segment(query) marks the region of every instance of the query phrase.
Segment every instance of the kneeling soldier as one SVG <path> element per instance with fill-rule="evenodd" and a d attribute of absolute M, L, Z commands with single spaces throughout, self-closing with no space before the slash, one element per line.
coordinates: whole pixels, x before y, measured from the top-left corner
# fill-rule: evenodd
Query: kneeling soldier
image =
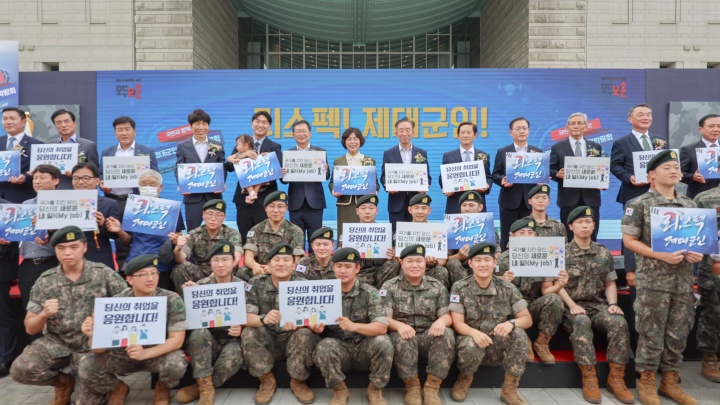
<path fill-rule="evenodd" d="M 417 194 L 410 199 L 408 209 L 409 213 L 411 214 L 413 223 L 428 223 L 428 218 L 432 210 L 431 206 L 432 200 L 430 196 L 425 194 Z M 436 279 L 442 283 L 446 289 L 450 289 L 450 278 L 447 269 L 444 267 L 446 263 L 446 259 L 438 259 L 432 256 L 425 257 L 426 265 L 426 270 L 425 275 Z"/>

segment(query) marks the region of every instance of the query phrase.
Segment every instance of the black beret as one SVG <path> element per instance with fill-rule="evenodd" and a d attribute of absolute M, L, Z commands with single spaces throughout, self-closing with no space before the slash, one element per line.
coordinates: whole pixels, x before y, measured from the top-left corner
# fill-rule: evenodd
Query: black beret
<path fill-rule="evenodd" d="M 369 203 L 374 204 L 376 207 L 379 203 L 379 200 L 376 194 L 369 194 L 368 195 L 364 195 L 358 198 L 356 206 L 358 207 L 364 204 Z"/>
<path fill-rule="evenodd" d="M 406 257 L 411 256 L 420 256 L 425 257 L 426 252 L 426 248 L 423 245 L 417 244 L 413 245 L 411 245 L 406 247 L 402 250 L 400 254 L 400 258 L 403 259 Z"/>
<path fill-rule="evenodd" d="M 527 217 L 518 220 L 512 223 L 510 229 L 510 233 L 513 233 L 521 229 L 526 228 L 530 228 L 534 231 L 536 226 L 535 220 L 531 217 Z"/>
<path fill-rule="evenodd" d="M 477 203 L 482 204 L 483 200 L 481 196 L 478 192 L 474 191 L 467 191 L 460 196 L 459 203 L 461 204 L 466 201 L 476 202 Z"/>
<path fill-rule="evenodd" d="M 54 247 L 58 244 L 63 243 L 74 242 L 80 240 L 85 241 L 86 239 L 83 231 L 79 227 L 75 226 L 66 226 L 54 232 L 50 240 L 50 245 Z"/>
<path fill-rule="evenodd" d="M 287 195 L 284 191 L 278 190 L 266 196 L 264 200 L 263 205 L 266 206 L 270 204 L 275 201 L 281 201 L 287 204 Z"/>
<path fill-rule="evenodd" d="M 408 206 L 419 205 L 427 205 L 429 206 L 432 201 L 431 197 L 429 195 L 425 194 L 416 194 L 410 199 L 409 204 Z"/>
<path fill-rule="evenodd" d="M 495 257 L 496 246 L 487 242 L 483 242 L 475 245 L 470 248 L 468 255 L 468 259 L 472 259 L 474 257 L 478 255 L 486 255 L 490 256 Z"/>
<path fill-rule="evenodd" d="M 646 171 L 649 172 L 655 169 L 662 164 L 673 160 L 678 162 L 678 157 L 676 152 L 672 150 L 663 150 L 657 154 L 648 162 L 646 167 Z"/>
<path fill-rule="evenodd" d="M 213 210 L 219 211 L 225 213 L 226 211 L 226 207 L 227 205 L 224 200 L 220 199 L 212 199 L 214 200 L 210 200 L 203 205 L 203 211 L 212 209 Z"/>
<path fill-rule="evenodd" d="M 537 185 L 532 188 L 528 193 L 528 198 L 530 198 L 537 194 L 545 194 L 549 195 L 550 191 L 550 187 L 547 185 L 542 184 L 544 185 Z"/>
<path fill-rule="evenodd" d="M 572 211 L 568 216 L 567 223 L 569 224 L 579 218 L 583 218 L 588 217 L 592 218 L 594 213 L 592 208 L 588 206 L 579 206 Z"/>
<path fill-rule="evenodd" d="M 333 236 L 334 234 L 332 228 L 328 227 L 321 227 L 311 234 L 310 239 L 311 242 L 316 239 L 322 239 L 333 240 Z"/>
<path fill-rule="evenodd" d="M 233 256 L 235 252 L 234 245 L 228 241 L 224 240 L 221 240 L 212 245 L 208 253 L 208 257 L 212 257 L 218 255 L 228 255 Z"/>
<path fill-rule="evenodd" d="M 331 260 L 333 262 L 345 262 L 360 263 L 360 254 L 356 249 L 347 247 L 339 249 L 332 255 Z"/>
<path fill-rule="evenodd" d="M 283 243 L 276 245 L 271 249 L 267 255 L 267 260 L 270 261 L 274 256 L 279 255 L 288 255 L 292 256 L 293 254 L 293 247 L 288 244 L 284 243 Z"/>
<path fill-rule="evenodd" d="M 155 254 L 147 254 L 145 255 L 137 256 L 130 261 L 125 264 L 124 269 L 125 274 L 129 276 L 133 274 L 142 269 L 150 267 L 157 268 L 159 256 Z"/>

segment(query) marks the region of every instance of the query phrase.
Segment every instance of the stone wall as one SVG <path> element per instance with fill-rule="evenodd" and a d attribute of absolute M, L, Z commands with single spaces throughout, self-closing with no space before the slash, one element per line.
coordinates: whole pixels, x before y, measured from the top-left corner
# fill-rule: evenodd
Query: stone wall
<path fill-rule="evenodd" d="M 136 38 L 135 43 L 137 59 L 136 69 L 140 70 L 181 69 L 193 69 L 193 13 L 192 0 L 174 0 L 170 1 L 135 1 L 135 14 Z"/>
<path fill-rule="evenodd" d="M 488 68 L 517 68 L 528 67 L 528 16 L 528 0 L 490 0 L 482 11 L 481 16 L 479 42 L 480 54 L 479 58 L 480 62 L 479 67 Z"/>
<path fill-rule="evenodd" d="M 237 69 L 239 64 L 238 33 L 238 22 L 237 13 L 230 0 L 194 0 L 192 5 L 193 23 L 193 69 Z"/>
<path fill-rule="evenodd" d="M 528 27 L 529 37 L 528 47 L 529 55 L 529 62 L 528 67 L 559 68 L 581 68 L 586 66 L 586 23 L 587 1 L 583 0 L 571 1 L 557 1 L 533 0 L 529 3 L 529 23 Z"/>

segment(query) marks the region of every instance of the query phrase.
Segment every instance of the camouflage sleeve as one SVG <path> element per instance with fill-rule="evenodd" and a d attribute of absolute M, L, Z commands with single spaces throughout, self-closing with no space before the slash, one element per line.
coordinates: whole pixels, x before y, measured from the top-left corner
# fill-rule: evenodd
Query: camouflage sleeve
<path fill-rule="evenodd" d="M 614 270 L 610 271 L 612 272 L 607 273 L 606 280 L 604 281 L 613 281 L 617 280 L 618 277 L 616 271 Z"/>
<path fill-rule="evenodd" d="M 192 257 L 193 248 L 195 243 L 195 237 L 196 233 L 189 233 L 188 236 L 187 242 L 185 246 L 184 246 L 182 250 L 186 255 L 188 259 Z"/>
<path fill-rule="evenodd" d="M 183 300 L 176 293 L 172 293 L 167 297 L 168 301 L 167 306 L 168 306 L 167 325 L 168 332 L 178 332 L 187 330 L 189 326 L 186 320 L 185 308 Z"/>
<path fill-rule="evenodd" d="M 607 274 L 606 281 L 612 281 L 617 280 L 618 276 L 615 270 L 613 258 L 611 253 L 606 249 L 604 249 L 605 254 L 606 258 L 607 268 L 608 273 Z"/>
<path fill-rule="evenodd" d="M 500 243 L 501 240 L 497 228 L 493 229 L 495 230 L 496 248 L 496 254 L 502 252 L 502 249 Z"/>
<path fill-rule="evenodd" d="M 437 316 L 438 318 L 444 315 L 449 313 L 449 294 L 447 290 L 444 286 L 439 286 L 441 287 L 437 297 Z"/>
<path fill-rule="evenodd" d="M 122 279 L 120 275 L 114 271 L 110 269 L 104 269 L 109 273 L 108 286 L 109 296 L 114 296 L 118 294 L 122 291 L 129 287 L 126 281 Z"/>
<path fill-rule="evenodd" d="M 311 259 L 309 256 L 303 256 L 298 262 L 295 269 L 295 275 L 304 280 L 309 280 L 307 277 L 307 268 L 310 263 Z"/>
<path fill-rule="evenodd" d="M 388 321 L 386 311 L 383 306 L 381 298 L 378 291 L 373 287 L 368 285 L 367 293 L 368 295 L 368 319 L 370 319 L 370 322 L 378 322 L 388 326 Z"/>
<path fill-rule="evenodd" d="M 245 251 L 249 251 L 254 253 L 256 260 L 258 255 L 258 236 L 257 232 L 254 227 L 249 231 L 248 231 L 245 245 L 243 247 Z"/>
<path fill-rule="evenodd" d="M 395 304 L 392 289 L 384 288 L 379 290 L 379 294 L 382 299 L 383 306 L 387 317 L 392 318 L 394 313 L 393 309 Z M 387 284 L 389 283 L 384 283 Z"/>
<path fill-rule="evenodd" d="M 517 288 L 513 286 L 512 289 L 511 299 L 510 302 L 513 314 L 517 315 L 521 311 L 526 308 L 527 308 L 528 304 L 527 303 L 520 292 Z"/>
<path fill-rule="evenodd" d="M 256 278 L 252 278 L 246 285 L 246 290 L 245 294 L 246 302 L 246 312 L 250 314 L 254 314 L 258 315 L 259 313 L 258 299 L 257 297 L 256 290 L 253 285 L 257 280 Z"/>
<path fill-rule="evenodd" d="M 228 228 L 229 230 L 226 240 L 231 243 L 233 244 L 236 253 L 243 253 L 243 249 L 241 239 L 239 232 L 231 228 Z"/>
<path fill-rule="evenodd" d="M 29 296 L 29 301 L 26 308 L 26 310 L 35 314 L 39 314 L 43 308 L 44 299 L 41 295 L 39 283 L 36 283 L 31 289 Z"/>
<path fill-rule="evenodd" d="M 449 311 L 464 315 L 465 314 L 463 302 L 463 297 L 460 290 L 460 285 L 456 282 L 452 287 L 449 300 L 449 308 L 448 306 Z"/>
<path fill-rule="evenodd" d="M 305 252 L 304 245 L 305 247 L 304 233 L 301 229 L 295 226 L 293 230 L 292 236 L 293 256 L 305 256 Z"/>
<path fill-rule="evenodd" d="M 621 223 L 622 224 L 621 229 L 622 233 L 640 238 L 642 235 L 642 231 L 644 219 L 644 205 L 636 201 L 632 201 L 627 207 L 624 213 Z"/>
<path fill-rule="evenodd" d="M 498 268 L 499 270 L 498 275 L 500 276 L 504 274 L 505 272 L 509 270 L 509 250 L 504 252 L 503 252 L 498 259 Z"/>

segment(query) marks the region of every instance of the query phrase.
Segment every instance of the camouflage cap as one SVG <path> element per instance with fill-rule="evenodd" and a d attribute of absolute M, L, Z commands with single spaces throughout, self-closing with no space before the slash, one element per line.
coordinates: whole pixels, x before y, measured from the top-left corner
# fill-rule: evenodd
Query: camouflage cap
<path fill-rule="evenodd" d="M 79 227 L 75 226 L 66 226 L 54 232 L 49 242 L 52 247 L 56 246 L 57 244 L 64 243 L 74 242 L 79 240 L 86 241 L 84 233 Z"/>
<path fill-rule="evenodd" d="M 233 244 L 226 240 L 221 240 L 212 245 L 208 253 L 208 257 L 211 257 L 219 255 L 228 255 L 233 256 L 235 252 L 235 249 Z"/>
<path fill-rule="evenodd" d="M 550 187 L 547 185 L 542 184 L 544 185 L 537 185 L 530 189 L 528 193 L 528 198 L 530 198 L 537 194 L 544 194 L 549 195 L 550 191 Z"/>
<path fill-rule="evenodd" d="M 314 241 L 316 239 L 326 239 L 332 241 L 333 239 L 334 233 L 331 227 L 321 227 L 311 234 L 310 238 L 310 242 Z"/>
<path fill-rule="evenodd" d="M 474 257 L 478 255 L 487 255 L 495 258 L 495 254 L 496 246 L 490 243 L 484 242 L 475 245 L 470 248 L 468 255 L 468 259 L 472 259 Z"/>
<path fill-rule="evenodd" d="M 478 192 L 474 191 L 467 191 L 460 196 L 459 203 L 461 204 L 465 202 L 466 201 L 475 202 L 480 204 L 484 203 L 481 196 Z"/>
<path fill-rule="evenodd" d="M 431 204 L 432 200 L 430 196 L 426 194 L 416 194 L 410 199 L 409 204 L 408 206 L 419 205 L 427 205 L 429 206 Z"/>
<path fill-rule="evenodd" d="M 521 229 L 525 228 L 529 228 L 533 230 L 535 230 L 536 225 L 535 220 L 531 217 L 527 217 L 518 220 L 513 223 L 512 224 L 510 228 L 510 233 L 513 233 Z"/>
<path fill-rule="evenodd" d="M 655 170 L 659 166 L 669 161 L 678 161 L 678 157 L 676 152 L 672 150 L 663 150 L 657 154 L 651 159 L 647 162 L 646 170 L 648 173 L 653 170 Z"/>
<path fill-rule="evenodd" d="M 594 212 L 592 208 L 588 206 L 579 206 L 569 213 L 567 220 L 568 225 L 579 218 L 593 217 Z"/>
<path fill-rule="evenodd" d="M 274 256 L 279 255 L 288 255 L 292 256 L 293 254 L 293 247 L 288 244 L 284 243 L 283 243 L 276 245 L 268 252 L 267 256 L 267 260 L 270 261 Z"/>
<path fill-rule="evenodd" d="M 360 254 L 356 249 L 347 247 L 339 249 L 332 255 L 331 260 L 333 262 L 345 262 L 360 263 Z"/>
<path fill-rule="evenodd" d="M 412 256 L 420 256 L 425 257 L 426 252 L 426 248 L 423 245 L 417 244 L 413 245 L 411 245 L 406 247 L 401 251 L 400 255 L 400 259 L 404 259 L 405 257 Z"/>
<path fill-rule="evenodd" d="M 364 204 L 368 203 L 372 204 L 376 206 L 379 204 L 379 200 L 376 194 L 369 194 L 359 197 L 357 200 L 357 204 L 356 206 L 358 207 Z"/>
<path fill-rule="evenodd" d="M 225 213 L 226 211 L 226 207 L 227 205 L 224 200 L 220 199 L 212 199 L 214 200 L 210 200 L 203 205 L 203 211 L 208 210 L 214 210 L 219 211 Z"/>
<path fill-rule="evenodd" d="M 147 254 L 145 255 L 137 256 L 130 261 L 125 264 L 124 269 L 125 274 L 129 276 L 133 274 L 142 269 L 152 267 L 157 269 L 159 256 L 155 254 Z"/>
<path fill-rule="evenodd" d="M 287 204 L 287 195 L 288 194 L 283 191 L 278 190 L 266 196 L 264 200 L 263 205 L 266 206 L 272 203 L 272 202 L 279 201 L 283 202 Z"/>

